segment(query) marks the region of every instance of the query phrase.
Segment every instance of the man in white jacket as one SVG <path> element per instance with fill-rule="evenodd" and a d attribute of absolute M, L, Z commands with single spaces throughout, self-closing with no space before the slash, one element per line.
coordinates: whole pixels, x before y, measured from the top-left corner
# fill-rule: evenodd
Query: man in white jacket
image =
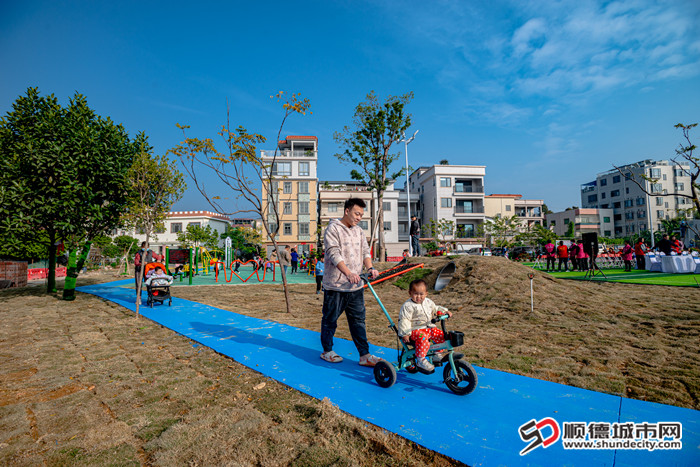
<path fill-rule="evenodd" d="M 370 251 L 363 231 L 359 224 L 364 213 L 365 202 L 357 197 L 345 201 L 343 218 L 331 220 L 324 234 L 325 271 L 323 276 L 324 300 L 322 312 L 321 341 L 323 348 L 321 358 L 329 362 L 338 363 L 344 359 L 333 351 L 333 338 L 340 315 L 345 311 L 353 341 L 360 355 L 359 365 L 373 367 L 380 359 L 370 354 L 366 333 L 365 318 L 364 290 L 360 275 L 364 266 L 369 272 L 371 279 L 377 278 L 378 273 L 372 266 Z"/>

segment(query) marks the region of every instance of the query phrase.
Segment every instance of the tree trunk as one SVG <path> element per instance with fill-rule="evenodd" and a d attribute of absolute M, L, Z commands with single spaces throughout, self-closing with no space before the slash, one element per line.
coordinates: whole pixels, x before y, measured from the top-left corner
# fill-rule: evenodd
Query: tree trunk
<path fill-rule="evenodd" d="M 377 194 L 378 202 L 378 237 L 377 235 L 378 243 L 378 260 L 381 262 L 386 261 L 386 250 L 384 238 L 384 225 L 383 200 L 383 191 L 378 190 Z"/>
<path fill-rule="evenodd" d="M 85 263 L 89 254 L 91 246 L 91 241 L 86 241 L 79 257 L 78 257 L 76 248 L 69 253 L 69 259 L 63 294 L 63 300 L 72 301 L 75 299 L 75 289 L 77 281 L 77 278 Z"/>
<path fill-rule="evenodd" d="M 49 229 L 48 267 L 47 288 L 47 293 L 56 293 L 56 275 L 55 271 L 56 265 L 56 254 L 57 248 L 55 244 L 56 238 L 55 229 Z"/>
<path fill-rule="evenodd" d="M 285 298 L 286 308 L 287 313 L 291 314 L 291 306 L 286 274 L 285 270 L 284 272 L 284 267 L 280 266 L 281 271 L 283 283 L 283 289 Z M 280 259 L 281 253 L 276 240 L 274 236 L 270 235 L 268 230 L 268 235 L 271 239 L 273 243 L 274 248 L 277 253 L 278 260 Z M 279 225 L 279 222 L 276 223 Z"/>
<path fill-rule="evenodd" d="M 144 253 L 144 257 L 141 258 L 141 267 L 139 275 L 137 276 L 136 297 L 135 307 L 136 315 L 137 320 L 140 314 L 140 306 L 142 299 L 141 297 L 142 293 L 142 286 L 145 267 L 144 260 L 146 255 Z M 149 241 L 150 232 L 146 232 L 146 238 L 145 240 L 146 244 L 146 248 L 150 248 Z M 190 264 L 190 275 L 192 272 L 193 264 Z"/>

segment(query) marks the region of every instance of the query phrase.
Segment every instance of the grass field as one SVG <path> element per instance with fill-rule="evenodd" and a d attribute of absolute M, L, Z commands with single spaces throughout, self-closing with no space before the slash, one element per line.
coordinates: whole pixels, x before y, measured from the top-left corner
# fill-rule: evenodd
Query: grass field
<path fill-rule="evenodd" d="M 630 283 L 635 284 L 658 285 L 682 287 L 700 287 L 700 274 L 674 274 L 657 272 L 641 271 L 635 269 L 630 272 L 625 272 L 623 268 L 615 268 L 613 269 L 602 269 L 604 276 L 597 270 L 595 276 L 591 280 L 596 281 Z M 553 276 L 561 279 L 582 280 L 590 280 L 586 277 L 586 272 L 574 271 L 567 272 L 549 272 Z M 535 264 L 533 263 L 521 263 L 531 267 Z"/>

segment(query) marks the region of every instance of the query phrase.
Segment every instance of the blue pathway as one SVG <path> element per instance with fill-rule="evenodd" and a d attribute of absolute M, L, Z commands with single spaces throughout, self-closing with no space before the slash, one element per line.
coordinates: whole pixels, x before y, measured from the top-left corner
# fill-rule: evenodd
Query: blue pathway
<path fill-rule="evenodd" d="M 644 466 L 657 465 L 700 466 L 700 411 L 634 400 L 478 367 L 479 386 L 471 395 L 455 396 L 442 382 L 440 367 L 430 376 L 399 372 L 397 383 L 389 389 L 382 389 L 375 383 L 371 369 L 359 366 L 357 353 L 352 342 L 336 338 L 335 351 L 346 359 L 341 364 L 331 364 L 320 359 L 319 333 L 246 316 L 175 297 L 172 306 L 140 307 L 144 316 L 274 379 L 319 399 L 327 398 L 344 411 L 469 465 L 571 465 Z M 632 422 L 639 423 L 682 422 L 682 450 L 637 451 L 629 450 L 564 450 L 561 439 L 546 448 L 539 446 L 523 457 L 518 453 L 528 445 L 520 439 L 518 427 L 533 419 L 540 420 L 550 416 L 562 427 L 562 422 Z M 120 286 L 133 283 L 132 279 L 112 283 L 80 287 L 79 291 L 102 297 L 134 311 L 134 291 Z M 372 346 L 372 352 L 390 361 L 396 358 L 396 350 Z M 546 427 L 542 432 L 546 438 L 552 432 Z"/>

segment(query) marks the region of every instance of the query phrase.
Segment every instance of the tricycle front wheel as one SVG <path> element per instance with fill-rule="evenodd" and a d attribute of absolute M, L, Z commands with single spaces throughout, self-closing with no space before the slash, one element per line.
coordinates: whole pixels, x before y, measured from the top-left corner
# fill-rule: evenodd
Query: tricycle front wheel
<path fill-rule="evenodd" d="M 382 360 L 374 366 L 374 375 L 375 379 L 379 385 L 384 388 L 391 387 L 395 383 L 397 378 L 396 371 L 393 365 L 385 360 Z"/>
<path fill-rule="evenodd" d="M 455 367 L 457 371 L 457 376 L 452 371 L 452 366 L 446 360 L 443 374 L 444 382 L 450 390 L 459 395 L 465 395 L 473 392 L 477 385 L 478 381 L 477 375 L 470 363 L 462 359 L 454 360 Z"/>

